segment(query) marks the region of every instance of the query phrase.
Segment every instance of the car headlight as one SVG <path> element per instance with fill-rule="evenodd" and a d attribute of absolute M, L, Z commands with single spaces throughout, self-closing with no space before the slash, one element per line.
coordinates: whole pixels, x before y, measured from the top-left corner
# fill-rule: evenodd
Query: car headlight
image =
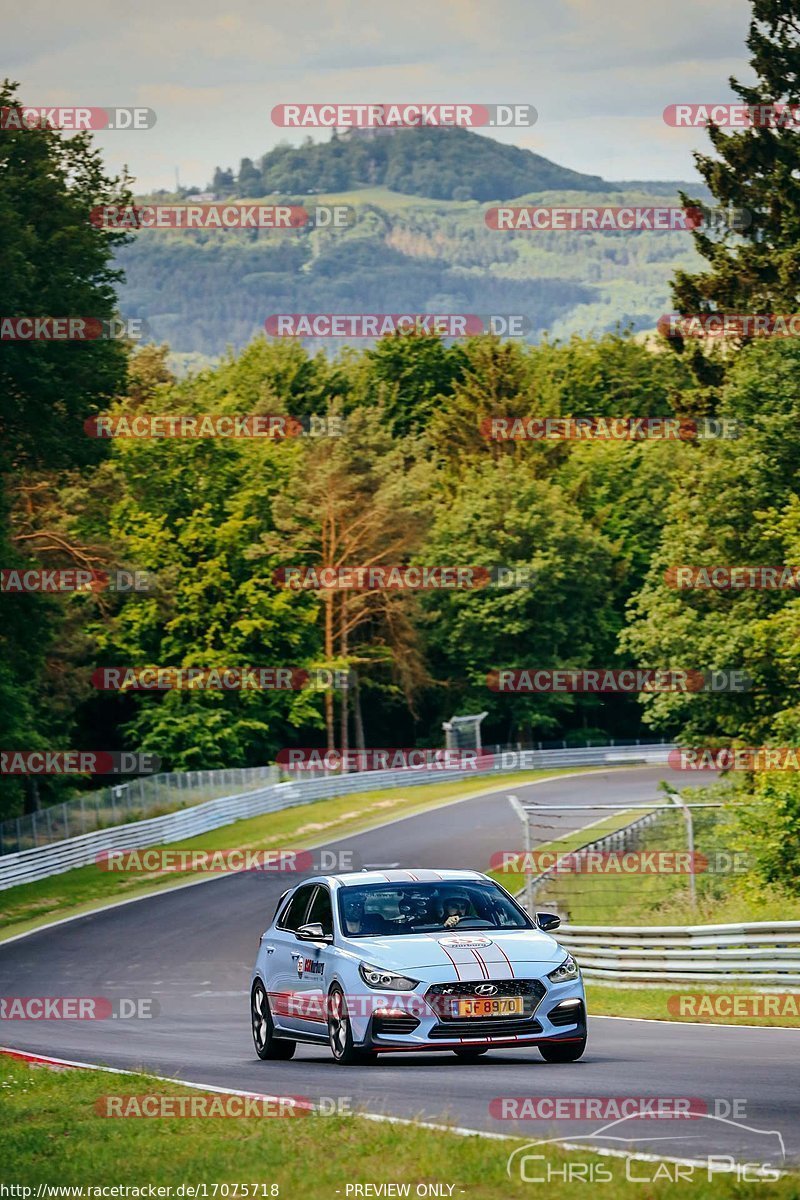
<path fill-rule="evenodd" d="M 554 970 L 547 975 L 548 979 L 554 983 L 559 983 L 577 979 L 580 973 L 577 963 L 571 955 L 567 955 L 564 961 Z"/>
<path fill-rule="evenodd" d="M 417 981 L 378 967 L 363 962 L 358 966 L 361 977 L 368 986 L 374 989 L 394 991 L 412 991 L 417 985 Z"/>

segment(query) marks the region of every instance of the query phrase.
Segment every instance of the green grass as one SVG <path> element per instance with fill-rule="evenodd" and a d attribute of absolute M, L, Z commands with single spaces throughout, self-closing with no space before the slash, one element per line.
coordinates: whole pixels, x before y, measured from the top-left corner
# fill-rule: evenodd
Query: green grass
<path fill-rule="evenodd" d="M 575 768 L 561 770 L 520 772 L 494 777 L 480 776 L 471 781 L 459 780 L 400 789 L 366 792 L 302 805 L 227 825 L 181 843 L 170 843 L 169 849 L 280 848 L 300 848 L 318 845 L 367 829 L 375 825 L 483 791 L 494 791 L 540 779 L 575 773 Z M 92 864 L 32 883 L 22 885 L 0 892 L 0 941 L 53 919 L 88 911 L 107 903 L 180 885 L 195 877 L 191 872 L 156 874 L 130 874 L 102 871 Z"/>
<path fill-rule="evenodd" d="M 644 188 L 622 189 L 611 187 L 592 192 L 563 189 L 538 190 L 512 198 L 498 198 L 491 201 L 439 199 L 399 192 L 381 185 L 334 192 L 291 193 L 292 198 L 308 207 L 317 204 L 349 204 L 355 206 L 370 204 L 387 212 L 401 212 L 405 210 L 440 210 L 450 213 L 474 210 L 482 211 L 491 205 L 516 206 L 545 205 L 567 205 L 590 206 L 601 204 L 665 204 L 670 198 L 661 193 L 653 193 Z M 285 202 L 288 193 L 266 193 L 259 197 L 234 197 L 219 203 L 272 205 Z M 143 194 L 137 199 L 155 202 L 163 199 L 152 194 Z M 185 199 L 169 199 L 163 202 L 187 204 Z M 672 198 L 677 203 L 677 190 Z"/>
<path fill-rule="evenodd" d="M 779 1003 L 787 1003 L 786 1015 L 761 1015 L 756 1008 L 756 1016 L 747 1012 L 726 1014 L 708 1011 L 708 1002 L 716 1007 L 718 997 L 734 996 L 743 998 L 742 1004 L 755 999 L 759 1006 L 765 994 L 774 995 L 766 988 L 760 991 L 739 986 L 711 985 L 705 982 L 678 984 L 661 988 L 623 988 L 586 981 L 588 1010 L 590 1014 L 676 1021 L 684 1023 L 700 1023 L 793 1027 L 800 1027 L 800 991 L 783 997 L 776 993 Z M 697 1008 L 692 1001 L 687 1007 L 673 999 L 672 1010 L 669 1005 L 671 997 L 701 997 Z"/>
<path fill-rule="evenodd" d="M 336 193 L 314 193 L 303 198 L 304 206 L 310 207 L 316 204 L 329 205 L 343 204 L 358 207 L 365 205 L 372 205 L 390 213 L 400 213 L 412 210 L 453 212 L 475 210 L 480 211 L 483 206 L 476 200 L 462 201 L 440 200 L 396 192 L 382 186 L 377 186 Z M 274 195 L 265 199 L 265 203 L 277 203 L 278 197 Z"/>
<path fill-rule="evenodd" d="M 687 876 L 677 877 L 673 887 L 662 890 L 663 876 L 580 876 L 580 890 L 569 895 L 564 891 L 571 924 L 588 924 L 636 926 L 714 924 L 732 924 L 750 922 L 800 920 L 800 897 L 790 894 L 781 888 L 760 883 L 751 876 L 736 878 L 721 875 L 707 881 L 697 875 L 697 902 L 692 906 Z"/>
<path fill-rule="evenodd" d="M 411 1184 L 411 1196 L 420 1182 L 454 1185 L 452 1195 L 477 1200 L 495 1200 L 500 1196 L 516 1200 L 535 1195 L 529 1183 L 506 1177 L 508 1153 L 525 1142 L 556 1135 L 535 1122 L 519 1141 L 499 1141 L 391 1123 L 376 1123 L 353 1116 L 290 1118 L 105 1118 L 94 1109 L 102 1096 L 199 1096 L 198 1092 L 143 1076 L 127 1076 L 81 1070 L 56 1071 L 37 1069 L 5 1057 L 0 1066 L 0 1153 L 4 1182 L 35 1188 L 40 1184 L 62 1186 L 166 1186 L 206 1184 L 208 1197 L 214 1197 L 213 1185 L 230 1184 L 227 1196 L 245 1197 L 242 1184 L 260 1184 L 255 1200 L 270 1195 L 273 1183 L 281 1200 L 323 1200 L 346 1195 L 347 1185 Z M 625 1181 L 625 1161 L 550 1147 L 536 1147 L 552 1167 L 563 1171 L 565 1163 L 593 1164 L 614 1175 L 601 1191 L 610 1200 L 628 1197 L 644 1200 L 690 1196 L 697 1200 L 742 1200 L 746 1196 L 763 1194 L 764 1183 L 737 1184 L 731 1175 L 715 1174 L 710 1182 L 702 1168 L 691 1182 L 673 1183 L 663 1176 L 647 1188 Z M 784 1200 L 798 1197 L 796 1175 L 769 1184 L 769 1196 Z M 547 1200 L 566 1200 L 574 1195 L 574 1182 L 556 1177 L 546 1188 Z M 668 1168 L 638 1162 L 635 1173 L 649 1177 Z M 341 1082 L 331 1079 L 329 1093 L 347 1092 L 346 1074 Z M 265 1091 L 269 1091 L 269 1064 L 264 1064 Z"/>
<path fill-rule="evenodd" d="M 408 210 L 441 210 L 449 212 L 472 209 L 481 210 L 483 206 L 479 201 L 461 201 L 441 200 L 396 192 L 382 186 L 374 186 L 339 192 L 326 193 L 292 194 L 292 199 L 299 201 L 307 208 L 317 205 L 348 205 L 355 206 L 372 205 L 390 213 L 398 213 Z M 273 205 L 286 202 L 287 193 L 272 193 L 256 198 L 235 198 L 225 203 Z M 150 195 L 138 198 L 155 202 L 157 197 Z M 165 202 L 183 204 L 188 202 L 174 199 Z"/>

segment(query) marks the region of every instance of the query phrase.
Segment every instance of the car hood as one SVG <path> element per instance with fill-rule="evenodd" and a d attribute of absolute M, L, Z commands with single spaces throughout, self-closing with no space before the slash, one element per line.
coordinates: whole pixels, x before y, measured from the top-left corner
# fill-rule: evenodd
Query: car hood
<path fill-rule="evenodd" d="M 550 935 L 532 930 L 508 932 L 482 931 L 448 932 L 391 936 L 378 936 L 348 939 L 345 944 L 349 951 L 371 964 L 402 973 L 429 968 L 443 968 L 454 979 L 510 978 L 517 974 L 516 965 L 525 963 L 556 965 L 564 959 L 566 952 Z"/>

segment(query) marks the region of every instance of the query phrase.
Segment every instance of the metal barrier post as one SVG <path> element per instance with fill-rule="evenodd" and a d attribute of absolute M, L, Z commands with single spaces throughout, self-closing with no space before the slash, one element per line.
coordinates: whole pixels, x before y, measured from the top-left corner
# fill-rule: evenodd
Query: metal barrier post
<path fill-rule="evenodd" d="M 693 819 L 690 809 L 678 792 L 670 792 L 671 800 L 682 810 L 686 826 L 690 869 L 689 873 L 690 901 L 692 908 L 696 908 L 697 899 L 696 892 L 695 861 Z"/>
<path fill-rule="evenodd" d="M 508 799 L 513 809 L 523 823 L 524 833 L 525 861 L 525 907 L 531 917 L 533 916 L 533 875 L 530 869 L 531 857 L 531 836 L 530 825 L 527 812 L 518 800 L 517 795 L 509 794 Z"/>

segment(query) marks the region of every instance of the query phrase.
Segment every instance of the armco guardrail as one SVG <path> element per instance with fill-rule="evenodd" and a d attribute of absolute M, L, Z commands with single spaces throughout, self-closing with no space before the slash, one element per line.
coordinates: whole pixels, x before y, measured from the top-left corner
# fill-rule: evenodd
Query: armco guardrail
<path fill-rule="evenodd" d="M 561 944 L 574 955 L 588 979 L 638 983 L 745 982 L 750 985 L 793 986 L 800 984 L 800 921 L 787 921 L 718 925 L 711 925 L 603 928 L 595 926 L 562 925 L 556 936 Z"/>
<path fill-rule="evenodd" d="M 0 822 L 0 856 L 59 842 L 103 829 L 146 819 L 210 800 L 255 790 L 281 781 L 280 769 L 275 765 L 268 766 L 165 773 L 144 776 L 81 794 L 70 800 Z"/>
<path fill-rule="evenodd" d="M 544 769 L 568 766 L 603 766 L 655 761 L 665 762 L 672 744 L 630 744 L 557 750 L 516 751 L 477 759 L 471 770 L 392 770 L 361 772 L 275 784 L 248 792 L 212 800 L 157 817 L 100 830 L 44 846 L 5 855 L 0 859 L 0 890 L 94 863 L 100 851 L 112 849 L 139 849 L 151 845 L 166 844 L 192 837 L 239 820 L 327 798 L 363 791 L 412 786 L 482 775 L 490 776 L 519 768 L 522 753 L 525 769 Z"/>

